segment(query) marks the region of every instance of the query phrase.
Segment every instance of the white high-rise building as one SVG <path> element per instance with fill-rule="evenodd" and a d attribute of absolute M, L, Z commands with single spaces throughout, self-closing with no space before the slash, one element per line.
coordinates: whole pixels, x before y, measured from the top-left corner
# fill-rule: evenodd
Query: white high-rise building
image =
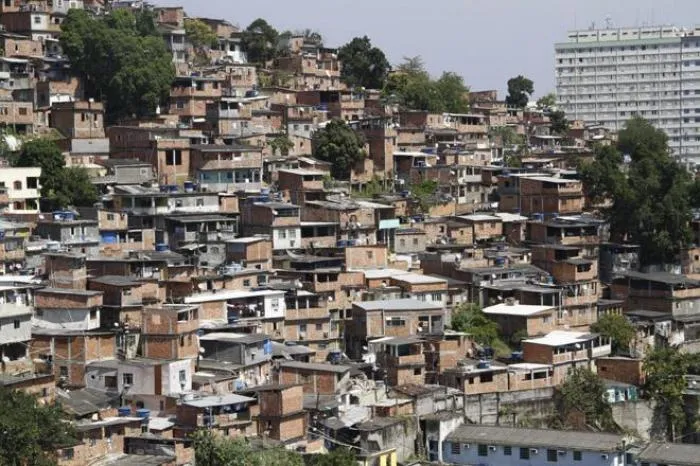
<path fill-rule="evenodd" d="M 619 131 L 632 116 L 638 115 L 650 121 L 667 133 L 673 154 L 692 163 L 700 163 L 700 27 L 690 30 L 669 26 L 598 29 L 570 31 L 566 42 L 555 44 L 555 65 L 557 96 L 560 108 L 565 111 L 569 119 L 582 120 L 588 124 L 600 124 L 614 131 Z"/>

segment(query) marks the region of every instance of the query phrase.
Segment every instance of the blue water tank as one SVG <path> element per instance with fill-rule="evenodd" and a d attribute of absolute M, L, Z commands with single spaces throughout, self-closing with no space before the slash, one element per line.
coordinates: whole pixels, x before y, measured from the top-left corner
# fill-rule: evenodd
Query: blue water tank
<path fill-rule="evenodd" d="M 0 230 L 0 240 L 4 240 L 5 236 L 5 232 L 4 230 Z"/>
<path fill-rule="evenodd" d="M 194 182 L 190 181 L 185 181 L 184 184 L 184 188 L 185 192 L 193 192 L 194 190 L 194 186 L 195 186 Z"/>
<path fill-rule="evenodd" d="M 169 192 L 174 193 L 178 192 L 178 186 L 176 185 L 172 185 L 170 186 L 169 187 Z"/>
<path fill-rule="evenodd" d="M 533 214 L 533 219 L 536 221 L 543 221 L 544 219 L 544 215 L 540 213 L 537 213 Z"/>
<path fill-rule="evenodd" d="M 261 191 L 261 196 L 265 197 L 269 197 L 270 193 L 270 189 L 268 188 L 262 188 Z"/>
<path fill-rule="evenodd" d="M 148 419 L 150 416 L 150 410 L 148 409 L 137 409 L 136 412 L 137 417 L 144 419 Z"/>
<path fill-rule="evenodd" d="M 131 415 L 131 408 L 128 406 L 118 407 L 118 416 L 121 417 L 127 417 Z"/>
<path fill-rule="evenodd" d="M 490 363 L 488 361 L 484 360 L 480 360 L 477 364 L 477 368 L 480 369 L 486 369 L 490 367 Z"/>
<path fill-rule="evenodd" d="M 513 351 L 511 354 L 511 359 L 514 360 L 522 360 L 523 358 L 523 352 L 521 351 Z"/>
<path fill-rule="evenodd" d="M 168 245 L 164 243 L 159 243 L 155 245 L 155 250 L 158 252 L 164 252 L 169 250 Z"/>
<path fill-rule="evenodd" d="M 495 260 L 495 265 L 500 267 L 505 265 L 506 262 L 504 257 L 496 257 Z"/>
<path fill-rule="evenodd" d="M 161 185 L 159 188 L 160 192 L 164 193 L 168 192 L 169 188 L 167 185 Z"/>

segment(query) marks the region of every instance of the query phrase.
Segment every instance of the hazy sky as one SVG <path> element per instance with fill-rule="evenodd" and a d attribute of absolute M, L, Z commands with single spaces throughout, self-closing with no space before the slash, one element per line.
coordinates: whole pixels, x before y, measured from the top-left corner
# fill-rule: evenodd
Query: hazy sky
<path fill-rule="evenodd" d="M 279 30 L 315 29 L 321 32 L 328 46 L 340 46 L 356 36 L 368 35 L 374 43 L 384 50 L 392 64 L 399 63 L 404 56 L 422 56 L 430 72 L 438 75 L 442 70 L 454 71 L 463 75 L 467 84 L 474 90 L 497 89 L 502 93 L 510 77 L 522 74 L 534 80 L 536 97 L 554 89 L 553 43 L 565 40 L 567 31 L 576 27 L 587 29 L 594 21 L 598 27 L 603 27 L 608 16 L 615 27 L 662 23 L 690 27 L 700 24 L 700 0 L 372 0 L 151 0 L 153 4 L 165 6 L 182 5 L 190 16 L 203 16 L 228 19 L 231 23 L 244 27 L 258 17 L 264 18 Z"/>

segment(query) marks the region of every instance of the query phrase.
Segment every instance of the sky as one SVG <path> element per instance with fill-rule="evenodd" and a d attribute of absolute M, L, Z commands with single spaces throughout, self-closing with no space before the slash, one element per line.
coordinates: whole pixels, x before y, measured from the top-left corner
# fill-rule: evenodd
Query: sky
<path fill-rule="evenodd" d="M 567 30 L 585 29 L 595 23 L 597 27 L 604 27 L 607 19 L 613 27 L 642 26 L 652 24 L 671 24 L 690 28 L 700 25 L 700 0 L 372 0 L 150 0 L 156 6 L 183 6 L 188 15 L 221 18 L 244 28 L 258 17 L 263 18 L 280 31 L 312 29 L 322 33 L 326 46 L 337 47 L 357 36 L 367 35 L 375 45 L 383 50 L 392 64 L 400 63 L 403 57 L 421 56 L 431 74 L 438 75 L 444 71 L 453 71 L 462 75 L 471 90 L 497 89 L 503 99 L 508 79 L 521 73 L 534 81 L 535 97 L 554 91 L 554 43 L 565 41 Z"/>

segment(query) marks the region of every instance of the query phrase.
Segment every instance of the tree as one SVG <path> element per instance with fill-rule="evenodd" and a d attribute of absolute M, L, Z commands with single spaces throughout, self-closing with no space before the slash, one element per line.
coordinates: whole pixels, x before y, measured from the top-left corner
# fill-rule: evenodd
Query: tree
<path fill-rule="evenodd" d="M 43 138 L 38 138 L 25 142 L 19 155 L 13 165 L 17 167 L 40 167 L 42 171 L 39 181 L 41 188 L 41 192 L 42 200 L 51 205 L 55 204 L 58 198 L 62 196 L 64 179 L 63 174 L 65 166 L 65 159 L 59 147 L 51 140 Z"/>
<path fill-rule="evenodd" d="M 691 359 L 688 355 L 681 353 L 676 347 L 656 347 L 644 358 L 643 369 L 646 375 L 644 390 L 645 396 L 656 402 L 654 418 L 660 428 L 667 437 L 674 441 L 676 435 L 688 424 L 684 408 L 683 394 L 686 388 L 684 376 L 688 373 Z"/>
<path fill-rule="evenodd" d="M 339 448 L 333 450 L 327 454 L 314 455 L 310 462 L 310 466 L 354 466 L 358 464 L 357 459 L 350 449 L 343 448 Z"/>
<path fill-rule="evenodd" d="M 42 466 L 55 465 L 54 453 L 59 448 L 74 444 L 76 440 L 75 433 L 70 423 L 66 422 L 59 406 L 55 405 L 47 406 L 41 406 L 36 398 L 21 391 L 16 391 L 0 386 L 0 465 L 33 465 Z"/>
<path fill-rule="evenodd" d="M 273 155 L 278 153 L 284 156 L 289 155 L 289 151 L 294 148 L 294 143 L 286 136 L 277 136 L 270 142 L 270 146 L 272 150 Z"/>
<path fill-rule="evenodd" d="M 508 93 L 506 100 L 507 105 L 511 107 L 523 108 L 528 105 L 529 97 L 534 93 L 534 86 L 533 81 L 521 75 L 508 80 Z"/>
<path fill-rule="evenodd" d="M 579 427 L 571 424 L 572 420 L 580 415 L 583 417 L 583 425 L 606 431 L 619 431 L 618 427 L 614 421 L 611 407 L 605 400 L 606 389 L 601 379 L 587 368 L 573 367 L 559 390 L 559 421 L 563 426 L 572 427 Z"/>
<path fill-rule="evenodd" d="M 335 119 L 328 122 L 325 127 L 315 132 L 312 141 L 312 148 L 314 157 L 332 163 L 331 172 L 334 178 L 341 180 L 346 180 L 350 178 L 352 168 L 358 162 L 363 159 L 366 155 L 364 148 L 364 140 L 361 135 L 356 132 L 351 128 L 342 120 Z"/>
<path fill-rule="evenodd" d="M 537 107 L 544 110 L 549 109 L 556 106 L 556 97 L 555 93 L 551 92 L 537 99 Z"/>
<path fill-rule="evenodd" d="M 514 128 L 507 126 L 500 126 L 496 127 L 490 127 L 489 134 L 490 141 L 498 147 L 502 148 L 504 161 L 504 165 L 508 167 L 518 167 L 522 165 L 521 157 L 526 148 L 524 135 L 518 134 Z"/>
<path fill-rule="evenodd" d="M 442 111 L 453 113 L 465 113 L 469 111 L 469 105 L 468 96 L 469 88 L 465 85 L 463 77 L 453 72 L 444 72 L 441 76 L 433 85 L 439 97 L 441 103 Z"/>
<path fill-rule="evenodd" d="M 601 317 L 591 327 L 591 331 L 611 339 L 612 349 L 614 353 L 622 352 L 627 353 L 633 340 L 634 340 L 636 333 L 634 326 L 623 315 L 617 314 L 606 314 Z"/>
<path fill-rule="evenodd" d="M 94 184 L 92 183 L 87 171 L 84 167 L 77 166 L 75 167 L 68 167 L 63 170 L 63 181 L 62 186 L 59 192 L 65 196 L 65 201 L 59 204 L 62 207 L 68 206 L 85 207 L 92 207 L 99 199 L 98 192 Z"/>
<path fill-rule="evenodd" d="M 498 324 L 487 317 L 478 305 L 470 303 L 466 303 L 458 306 L 453 310 L 451 321 L 451 326 L 453 330 L 470 334 L 477 343 L 488 346 L 492 346 L 500 341 L 500 330 Z"/>
<path fill-rule="evenodd" d="M 163 38 L 153 34 L 155 30 L 152 15 L 147 12 L 133 13 L 127 9 L 114 10 L 109 16 L 96 17 L 83 10 L 71 9 L 62 25 L 60 43 L 64 52 L 70 60 L 72 70 L 80 76 L 85 86 L 86 96 L 105 101 L 107 122 L 113 123 L 128 117 L 152 115 L 158 106 L 167 101 L 174 76 L 172 56 L 167 50 Z"/>
<path fill-rule="evenodd" d="M 204 65 L 210 62 L 209 57 L 207 53 L 210 48 L 215 47 L 218 43 L 218 38 L 210 26 L 203 21 L 195 18 L 186 18 L 184 24 L 186 37 L 195 50 L 195 56 L 198 62 Z"/>
<path fill-rule="evenodd" d="M 59 147 L 51 140 L 43 138 L 38 138 L 25 142 L 19 155 L 14 161 L 13 165 L 17 167 L 40 167 L 42 172 L 39 182 L 41 186 L 42 210 L 49 211 L 74 206 L 92 206 L 98 199 L 98 192 L 90 180 L 86 170 L 79 167 L 66 168 L 64 157 Z"/>
<path fill-rule="evenodd" d="M 570 122 L 567 120 L 564 112 L 560 110 L 556 110 L 549 113 L 550 127 L 553 133 L 564 136 L 567 135 L 570 127 Z"/>
<path fill-rule="evenodd" d="M 452 72 L 444 72 L 438 80 L 433 80 L 424 68 L 421 57 L 406 58 L 404 63 L 398 66 L 397 72 L 390 75 L 384 89 L 384 94 L 399 103 L 403 108 L 433 112 L 446 112 L 459 113 L 469 111 L 468 95 L 469 88 L 465 85 L 462 77 Z"/>
<path fill-rule="evenodd" d="M 609 221 L 611 241 L 621 242 L 628 241 L 640 245 L 640 262 L 644 265 L 661 264 L 674 262 L 682 247 L 689 244 L 691 236 L 689 224 L 691 217 L 691 194 L 694 183 L 687 171 L 670 156 L 665 133 L 641 118 L 636 117 L 627 122 L 626 128 L 619 132 L 617 148 L 598 148 L 594 162 L 581 166 L 581 177 L 586 191 L 592 199 L 610 199 L 613 205 L 603 211 Z M 623 169 L 624 155 L 630 162 Z"/>
<path fill-rule="evenodd" d="M 207 430 L 199 430 L 193 436 L 195 451 L 195 464 L 205 466 L 303 466 L 304 463 L 300 454 L 281 448 L 270 448 L 254 449 L 244 438 L 232 438 L 216 436 Z"/>
<path fill-rule="evenodd" d="M 278 39 L 279 36 L 278 31 L 269 24 L 264 19 L 258 18 L 251 23 L 243 32 L 242 37 L 242 45 L 247 54 L 247 57 L 250 62 L 258 64 L 259 66 L 264 67 L 267 61 L 272 60 L 276 55 Z"/>
<path fill-rule="evenodd" d="M 350 87 L 363 87 L 371 89 L 383 89 L 385 85 L 388 73 L 390 69 L 390 65 L 383 51 L 376 47 L 372 46 L 371 40 L 366 36 L 354 38 L 349 42 L 341 47 L 338 52 L 338 58 L 342 64 L 341 75 L 341 79 Z"/>
<path fill-rule="evenodd" d="M 438 186 L 438 182 L 434 180 L 425 180 L 420 183 L 411 185 L 410 191 L 412 198 L 418 202 L 421 212 L 426 213 L 429 211 L 430 207 L 434 205 L 437 193 Z"/>

